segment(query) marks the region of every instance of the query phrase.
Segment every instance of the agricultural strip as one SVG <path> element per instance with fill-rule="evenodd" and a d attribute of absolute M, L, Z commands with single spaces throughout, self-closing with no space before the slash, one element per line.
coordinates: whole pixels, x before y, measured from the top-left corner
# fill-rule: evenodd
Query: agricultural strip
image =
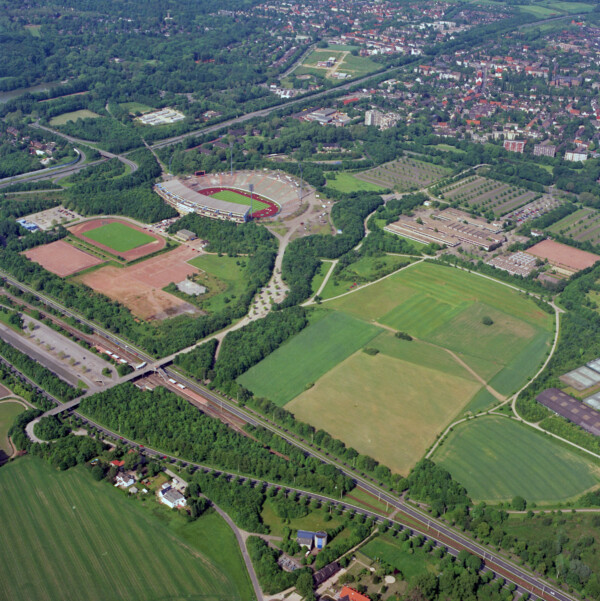
<path fill-rule="evenodd" d="M 200 590 L 204 599 L 217 601 L 223 599 L 246 601 L 254 597 L 234 535 L 217 515 L 204 516 L 190 526 L 181 526 L 186 536 L 180 536 L 166 523 L 169 513 L 158 508 L 143 507 L 139 501 L 128 500 L 125 494 L 103 482 L 95 482 L 83 468 L 75 468 L 65 472 L 57 472 L 41 459 L 26 456 L 0 469 L 0 487 L 3 491 L 0 509 L 4 546 L 8 551 L 3 556 L 3 576 L 0 580 L 0 598 L 45 601 L 80 601 L 100 601 L 164 599 L 177 600 L 197 598 Z M 152 517 L 154 511 L 162 515 L 162 519 Z M 156 503 L 151 497 L 144 503 Z"/>
<path fill-rule="evenodd" d="M 555 443 L 551 439 L 536 431 L 507 418 L 486 416 L 458 425 L 434 455 L 433 460 L 448 470 L 457 481 L 464 485 L 474 501 L 502 502 L 509 501 L 516 495 L 520 495 L 530 502 L 561 502 L 572 498 L 599 484 L 600 470 L 589 461 Z"/>
<path fill-rule="evenodd" d="M 457 415 L 479 389 L 480 384 L 468 379 L 391 357 L 382 353 L 372 356 L 361 351 L 353 355 L 326 374 L 311 388 L 303 393 L 286 406 L 296 417 L 328 432 L 333 436 L 341 439 L 361 453 L 370 455 L 395 471 L 406 475 L 447 423 Z"/>
<path fill-rule="evenodd" d="M 343 360 L 374 338 L 382 330 L 349 315 L 336 312 L 329 314 L 319 321 L 312 324 L 243 375 L 237 380 L 244 386 L 259 396 L 265 397 L 282 407 Z"/>

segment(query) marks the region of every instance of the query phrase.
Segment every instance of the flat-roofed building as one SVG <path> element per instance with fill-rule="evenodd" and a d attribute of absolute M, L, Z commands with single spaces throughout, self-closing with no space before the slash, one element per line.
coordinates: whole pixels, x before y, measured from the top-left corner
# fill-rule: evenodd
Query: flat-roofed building
<path fill-rule="evenodd" d="M 403 215 L 395 222 L 386 226 L 385 231 L 406 237 L 413 240 L 427 244 L 432 242 L 438 244 L 453 247 L 463 243 L 471 244 L 483 248 L 487 251 L 494 249 L 501 245 L 505 239 L 504 235 L 491 232 L 476 225 L 466 223 L 462 220 L 453 218 L 449 215 L 442 219 L 436 214 L 432 217 L 421 216 L 418 220 Z"/>
<path fill-rule="evenodd" d="M 241 223 L 248 220 L 250 212 L 250 206 L 220 200 L 193 190 L 186 186 L 180 180 L 174 179 L 166 182 L 161 182 L 155 185 L 154 189 L 168 204 L 172 206 L 181 214 L 196 213 L 203 216 L 215 219 L 227 220 Z"/>
<path fill-rule="evenodd" d="M 536 397 L 536 400 L 558 415 L 562 416 L 596 436 L 600 436 L 600 414 L 568 394 L 556 388 L 546 389 Z"/>

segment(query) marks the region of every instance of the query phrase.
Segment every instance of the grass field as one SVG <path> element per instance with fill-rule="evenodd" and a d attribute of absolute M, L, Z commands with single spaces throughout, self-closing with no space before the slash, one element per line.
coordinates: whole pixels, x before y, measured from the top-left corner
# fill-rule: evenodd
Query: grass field
<path fill-rule="evenodd" d="M 435 561 L 433 557 L 422 550 L 418 549 L 409 554 L 401 548 L 402 542 L 386 534 L 374 538 L 361 548 L 361 552 L 366 556 L 372 560 L 380 560 L 385 562 L 400 571 L 404 580 L 411 580 L 418 575 L 426 573 L 435 569 Z"/>
<path fill-rule="evenodd" d="M 301 393 L 310 384 L 315 382 L 341 361 L 366 344 L 379 333 L 380 329 L 348 315 L 334 312 L 313 323 L 265 359 L 238 378 L 239 382 L 259 396 L 265 397 L 282 406 Z"/>
<path fill-rule="evenodd" d="M 223 190 L 210 195 L 211 197 L 228 202 L 249 206 L 251 205 L 251 199 L 245 196 L 229 190 Z M 252 204 L 253 211 L 258 211 L 269 207 L 270 206 L 254 197 Z"/>
<path fill-rule="evenodd" d="M 25 29 L 34 37 L 40 38 L 41 36 L 41 25 L 24 25 Z"/>
<path fill-rule="evenodd" d="M 120 106 L 125 109 L 131 114 L 141 113 L 144 114 L 153 111 L 155 109 L 147 105 L 137 102 L 127 102 L 125 103 L 121 103 Z"/>
<path fill-rule="evenodd" d="M 258 395 L 266 397 L 291 411 L 300 419 L 325 430 L 361 452 L 372 456 L 399 473 L 406 474 L 449 422 L 469 411 L 485 409 L 497 400 L 483 388 L 480 378 L 495 385 L 501 394 L 508 394 L 524 383 L 542 362 L 552 336 L 553 319 L 525 296 L 508 287 L 477 275 L 431 263 L 419 263 L 376 283 L 334 300 L 324 302 L 320 311 L 334 310 L 292 339 L 241 377 L 238 381 Z M 412 341 L 404 341 L 394 336 L 396 330 L 417 337 Z M 380 351 L 375 357 L 361 351 L 366 346 Z M 484 316 L 491 316 L 493 324 L 485 327 L 482 322 Z"/>
<path fill-rule="evenodd" d="M 460 410 L 480 388 L 479 384 L 469 379 L 451 375 L 434 369 L 394 358 L 382 353 L 372 356 L 359 351 L 335 367 L 286 406 L 296 417 L 328 432 L 333 436 L 341 439 L 361 453 L 368 454 L 397 472 L 406 475 L 434 440 L 436 435 Z"/>
<path fill-rule="evenodd" d="M 428 263 L 421 263 L 362 290 L 332 301 L 326 305 L 367 320 L 373 320 L 458 353 L 465 361 L 486 379 L 493 377 L 527 349 L 532 352 L 527 357 L 527 366 L 539 364 L 548 348 L 548 335 L 543 342 L 530 346 L 541 332 L 551 332 L 553 319 L 528 299 L 508 287 L 462 271 Z M 503 387 L 511 390 L 532 372 L 523 375 L 522 367 L 516 366 L 503 380 Z M 487 315 L 495 322 L 490 326 L 483 325 L 482 319 Z"/>
<path fill-rule="evenodd" d="M 340 295 L 354 288 L 358 283 L 362 284 L 380 279 L 385 274 L 403 267 L 406 262 L 411 260 L 410 258 L 394 255 L 380 256 L 366 256 L 351 264 L 340 273 L 335 276 L 331 276 L 320 295 L 322 299 L 329 299 Z"/>
<path fill-rule="evenodd" d="M 76 121 L 79 119 L 94 118 L 101 117 L 98 114 L 87 109 L 83 109 L 75 111 L 61 114 L 55 117 L 50 120 L 50 126 L 58 126 L 63 125 L 70 121 Z"/>
<path fill-rule="evenodd" d="M 380 186 L 360 180 L 350 173 L 340 172 L 335 172 L 335 179 L 330 179 L 332 174 L 326 174 L 327 186 L 345 193 L 357 191 L 373 191 L 377 192 L 386 189 Z"/>
<path fill-rule="evenodd" d="M 433 460 L 448 470 L 458 482 L 464 485 L 473 500 L 495 502 L 511 500 L 515 495 L 520 495 L 530 502 L 556 502 L 565 501 L 581 494 L 599 483 L 600 469 L 584 458 L 560 446 L 542 434 L 507 418 L 486 416 L 457 426 L 446 441 L 433 456 Z"/>
<path fill-rule="evenodd" d="M 154 241 L 153 237 L 129 227 L 127 225 L 117 222 L 113 222 L 105 225 L 86 231 L 84 236 L 108 247 L 117 252 L 125 252 Z"/>
<path fill-rule="evenodd" d="M 202 308 L 210 312 L 219 311 L 227 304 L 224 299 L 241 294 L 245 288 L 246 282 L 244 275 L 245 258 L 241 258 L 212 255 L 201 255 L 188 262 L 199 269 L 204 273 L 193 279 L 208 288 L 207 294 L 203 295 Z"/>
<path fill-rule="evenodd" d="M 330 77 L 332 72 L 346 73 L 352 77 L 357 77 L 370 73 L 382 67 L 369 58 L 351 55 L 351 50 L 357 47 L 349 46 L 332 46 L 326 49 L 316 49 L 306 57 L 301 66 L 294 70 L 295 75 L 301 75 L 310 72 L 319 74 Z M 333 67 L 317 67 L 318 62 L 327 61 L 330 57 L 334 57 L 337 61 Z"/>
<path fill-rule="evenodd" d="M 16 417 L 26 409 L 20 402 L 16 402 L 7 400 L 0 402 L 0 464 L 3 463 L 4 459 L 12 454 L 12 448 L 8 441 L 8 432 Z"/>
<path fill-rule="evenodd" d="M 316 531 L 336 528 L 344 522 L 342 516 L 336 516 L 334 513 L 331 520 L 326 521 L 325 516 L 325 512 L 322 508 L 310 512 L 307 516 L 300 518 L 283 519 L 276 514 L 269 499 L 267 499 L 264 504 L 261 514 L 262 521 L 269 526 L 271 535 L 278 536 L 283 536 L 285 528 L 309 530 L 310 531 Z"/>
<path fill-rule="evenodd" d="M 143 503 L 131 499 L 105 482 L 94 482 L 82 467 L 58 473 L 40 459 L 26 456 L 0 469 L 0 487 L 3 491 L 0 512 L 5 549 L 11 549 L 3 557 L 3 576 L 0 580 L 0 598 L 43 601 L 70 600 L 102 601 L 164 599 L 175 601 L 187 599 L 232 600 L 245 601 L 254 597 L 235 537 L 224 521 L 217 515 L 206 515 L 191 525 L 165 508 L 159 508 L 150 497 Z"/>

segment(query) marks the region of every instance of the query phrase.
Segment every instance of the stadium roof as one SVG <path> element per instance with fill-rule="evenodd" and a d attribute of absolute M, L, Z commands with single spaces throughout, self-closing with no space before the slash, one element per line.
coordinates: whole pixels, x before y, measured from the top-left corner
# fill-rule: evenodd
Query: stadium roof
<path fill-rule="evenodd" d="M 207 207 L 214 210 L 225 213 L 234 213 L 244 215 L 250 210 L 249 206 L 221 200 L 208 196 L 190 189 L 177 179 L 167 181 L 157 184 L 157 187 L 162 188 L 164 191 L 177 198 L 188 203 L 202 207 Z"/>

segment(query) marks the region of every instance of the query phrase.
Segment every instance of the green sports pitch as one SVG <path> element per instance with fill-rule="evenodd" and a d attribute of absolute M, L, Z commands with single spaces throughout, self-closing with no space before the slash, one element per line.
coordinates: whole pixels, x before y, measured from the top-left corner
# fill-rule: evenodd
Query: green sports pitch
<path fill-rule="evenodd" d="M 160 505 L 148 494 L 144 500 L 129 498 L 126 492 L 117 490 L 105 481 L 95 482 L 85 468 L 79 467 L 60 473 L 40 458 L 24 457 L 1 468 L 0 472 L 2 540 L 6 550 L 3 556 L 0 583 L 0 599 L 52 601 L 59 599 L 63 601 L 106 601 L 119 599 L 131 601 L 201 599 L 205 601 L 252 601 L 255 597 L 234 534 L 217 513 L 209 513 L 190 524 L 182 516 Z"/>
<path fill-rule="evenodd" d="M 119 222 L 113 222 L 87 231 L 82 235 L 87 238 L 95 241 L 117 252 L 125 252 L 155 241 L 155 238 Z"/>
<path fill-rule="evenodd" d="M 250 198 L 231 190 L 222 190 L 210 195 L 212 197 L 221 200 L 242 205 L 249 206 L 251 205 Z M 252 208 L 254 212 L 269 208 L 269 205 L 255 198 L 252 200 Z"/>

